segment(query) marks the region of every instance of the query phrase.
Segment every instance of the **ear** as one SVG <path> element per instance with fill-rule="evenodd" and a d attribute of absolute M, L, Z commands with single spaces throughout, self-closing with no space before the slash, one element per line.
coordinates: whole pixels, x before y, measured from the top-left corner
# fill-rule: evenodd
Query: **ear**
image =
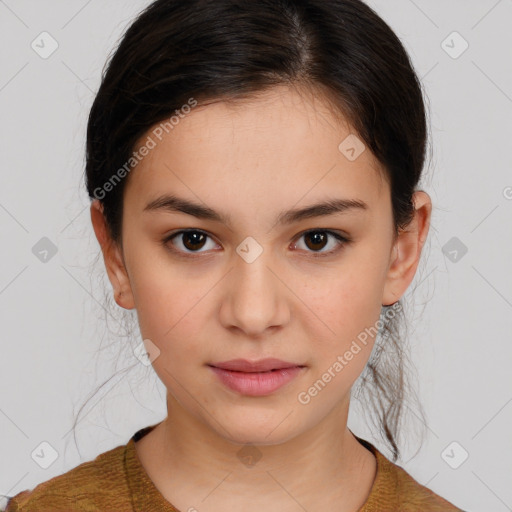
<path fill-rule="evenodd" d="M 91 215 L 91 220 L 95 234 L 101 248 L 108 277 L 113 287 L 115 300 L 118 305 L 126 309 L 133 309 L 135 306 L 129 278 L 125 265 L 122 251 L 119 245 L 113 241 L 110 235 L 103 212 L 103 204 L 96 199 L 92 202 L 90 211 Z"/>
<path fill-rule="evenodd" d="M 421 254 L 421 251 L 427 237 L 430 225 L 432 205 L 430 197 L 425 191 L 416 191 L 413 196 L 415 211 L 414 217 L 410 224 L 403 230 L 399 232 L 392 248 L 392 253 L 383 292 L 382 303 L 384 305 L 392 304 L 401 298 L 414 278 Z"/>

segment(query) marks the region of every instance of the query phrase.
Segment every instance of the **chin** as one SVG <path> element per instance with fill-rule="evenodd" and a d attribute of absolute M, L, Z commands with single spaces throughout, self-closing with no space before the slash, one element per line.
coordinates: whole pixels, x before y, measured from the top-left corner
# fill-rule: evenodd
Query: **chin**
<path fill-rule="evenodd" d="M 218 423 L 209 426 L 216 431 L 219 436 L 234 444 L 242 445 L 269 446 L 283 444 L 301 433 L 293 431 L 293 426 L 288 422 L 283 420 L 289 413 L 288 409 L 285 414 L 281 413 L 268 417 L 265 421 L 261 412 L 252 414 L 242 413 L 241 417 L 231 418 L 227 415 L 221 416 L 223 419 L 222 423 L 223 429 Z"/>

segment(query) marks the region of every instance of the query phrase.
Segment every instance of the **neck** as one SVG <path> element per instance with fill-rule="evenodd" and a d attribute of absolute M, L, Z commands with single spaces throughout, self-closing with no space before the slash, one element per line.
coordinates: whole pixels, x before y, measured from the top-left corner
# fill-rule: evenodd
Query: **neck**
<path fill-rule="evenodd" d="M 266 444 L 264 439 L 235 442 L 222 430 L 218 432 L 188 413 L 172 397 L 168 396 L 168 417 L 138 443 L 142 443 L 147 437 L 146 444 L 152 455 L 140 457 L 156 486 L 168 500 L 176 506 L 187 505 L 187 485 L 192 493 L 201 489 L 200 495 L 207 497 L 213 511 L 217 509 L 213 503 L 218 503 L 218 509 L 222 510 L 221 504 L 239 502 L 247 510 L 248 499 L 260 507 L 266 504 L 275 508 L 277 503 L 289 502 L 291 496 L 308 509 L 307 502 L 317 508 L 322 497 L 333 499 L 338 496 L 350 511 L 363 504 L 371 488 L 376 467 L 374 455 L 360 444 L 347 427 L 348 399 L 330 412 L 322 421 L 298 435 L 275 444 Z"/>

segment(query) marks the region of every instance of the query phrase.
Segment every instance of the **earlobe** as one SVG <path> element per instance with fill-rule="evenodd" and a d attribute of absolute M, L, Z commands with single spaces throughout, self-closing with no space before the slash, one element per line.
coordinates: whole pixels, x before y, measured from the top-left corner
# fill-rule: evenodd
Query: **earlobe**
<path fill-rule="evenodd" d="M 427 237 L 430 224 L 431 211 L 432 205 L 429 195 L 423 191 L 416 191 L 413 198 L 415 207 L 415 211 L 413 219 L 405 229 L 400 231 L 394 243 L 387 274 L 382 301 L 382 305 L 388 305 L 397 301 L 401 298 L 412 281 L 416 272 L 419 262 L 423 246 Z"/>
<path fill-rule="evenodd" d="M 124 262 L 119 245 L 112 240 L 103 214 L 103 206 L 100 201 L 94 200 L 91 205 L 91 220 L 96 237 L 100 245 L 108 277 L 114 291 L 114 299 L 119 306 L 129 310 L 135 307 L 128 274 Z"/>

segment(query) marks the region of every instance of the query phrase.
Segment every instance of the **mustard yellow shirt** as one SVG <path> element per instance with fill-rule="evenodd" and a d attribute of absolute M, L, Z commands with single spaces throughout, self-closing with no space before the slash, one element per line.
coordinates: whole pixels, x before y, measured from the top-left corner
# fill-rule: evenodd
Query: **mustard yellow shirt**
<path fill-rule="evenodd" d="M 32 490 L 24 490 L 10 499 L 7 504 L 6 512 L 62 512 L 67 511 L 100 512 L 181 512 L 167 501 L 155 486 L 142 465 L 135 450 L 135 442 L 153 429 L 157 425 L 152 425 L 136 431 L 127 444 L 119 446 L 97 456 L 94 460 L 85 462 L 65 473 L 39 484 Z M 375 479 L 368 499 L 358 512 L 442 512 L 463 511 L 415 480 L 403 469 L 389 460 L 367 441 L 355 436 L 359 442 L 373 453 L 377 461 L 377 470 Z"/>

